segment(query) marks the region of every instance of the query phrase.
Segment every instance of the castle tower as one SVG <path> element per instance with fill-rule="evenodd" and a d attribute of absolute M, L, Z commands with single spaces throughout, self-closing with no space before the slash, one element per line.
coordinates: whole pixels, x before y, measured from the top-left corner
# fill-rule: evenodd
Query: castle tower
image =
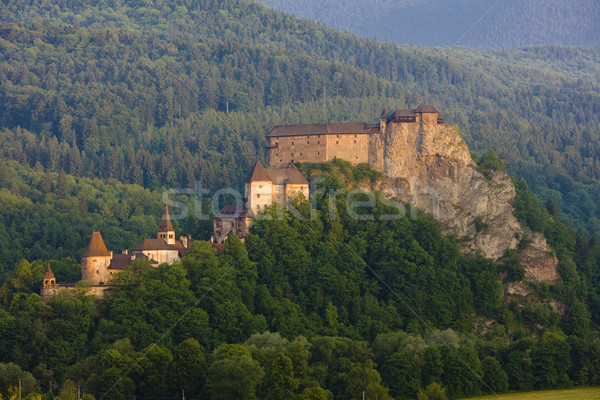
<path fill-rule="evenodd" d="M 93 232 L 90 241 L 81 258 L 82 268 L 82 280 L 86 280 L 93 285 L 100 285 L 105 284 L 109 281 L 108 267 L 112 258 L 112 252 L 108 251 L 100 233 L 101 232 Z"/>
<path fill-rule="evenodd" d="M 46 303 L 50 301 L 51 297 L 57 292 L 60 287 L 61 286 L 57 285 L 55 277 L 49 265 L 48 264 L 48 268 L 45 273 L 42 284 L 41 293 L 42 300 Z"/>
<path fill-rule="evenodd" d="M 51 286 L 55 285 L 56 283 L 55 277 L 49 265 L 48 264 L 48 268 L 44 275 L 43 284 L 44 287 Z"/>
<path fill-rule="evenodd" d="M 168 205 L 165 203 L 162 217 L 158 232 L 157 233 L 157 238 L 161 238 L 165 240 L 168 244 L 175 245 L 176 240 L 175 237 L 175 232 L 172 225 L 168 209 Z"/>

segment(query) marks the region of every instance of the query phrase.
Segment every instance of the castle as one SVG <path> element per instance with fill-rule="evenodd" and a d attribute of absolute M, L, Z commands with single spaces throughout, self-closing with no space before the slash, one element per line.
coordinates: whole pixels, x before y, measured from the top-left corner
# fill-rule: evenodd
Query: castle
<path fill-rule="evenodd" d="M 415 109 L 400 109 L 390 113 L 383 111 L 378 122 L 374 124 L 368 124 L 363 122 L 285 125 L 274 127 L 267 135 L 267 165 L 266 169 L 258 160 L 245 181 L 245 197 L 243 206 L 227 205 L 216 215 L 213 222 L 213 242 L 222 243 L 230 233 L 244 239 L 257 213 L 264 210 L 274 202 L 284 203 L 300 191 L 305 197 L 309 197 L 309 183 L 293 164 L 299 162 L 325 162 L 339 158 L 350 162 L 354 165 L 367 162 L 374 169 L 387 173 L 386 162 L 394 158 L 389 155 L 398 144 L 397 139 L 410 132 L 444 123 L 444 119 L 436 109 L 429 105 L 422 105 Z"/>
<path fill-rule="evenodd" d="M 442 132 L 437 126 L 444 124 L 444 119 L 433 106 L 422 105 L 415 109 L 402 109 L 389 113 L 385 109 L 376 123 L 336 123 L 275 126 L 267 135 L 267 167 L 257 161 L 245 180 L 245 196 L 243 204 L 224 206 L 213 220 L 213 246 L 219 250 L 229 234 L 235 234 L 243 240 L 257 215 L 275 202 L 284 204 L 300 193 L 309 198 L 309 183 L 295 166 L 294 162 L 325 162 L 340 158 L 353 164 L 368 163 L 373 168 L 395 177 L 407 158 L 397 156 L 411 147 L 406 141 L 408 137 L 422 137 L 417 133 L 425 131 Z M 125 250 L 122 254 L 115 254 L 107 249 L 99 232 L 94 232 L 86 249 L 82 255 L 82 279 L 90 284 L 91 294 L 102 297 L 113 274 L 122 270 L 133 261 L 141 258 L 148 259 L 153 266 L 165 263 L 171 264 L 184 255 L 193 239 L 181 236 L 177 241 L 166 204 L 156 239 L 145 239 L 129 252 Z M 72 290 L 77 282 L 57 282 L 49 266 L 42 284 L 41 293 L 43 300 L 47 301 L 60 290 Z"/>
<path fill-rule="evenodd" d="M 338 123 L 287 125 L 274 127 L 267 135 L 267 162 L 270 167 L 277 167 L 297 162 L 325 162 L 340 158 L 350 162 L 354 165 L 362 163 L 369 163 L 375 170 L 385 171 L 384 161 L 386 157 L 387 143 L 389 138 L 401 130 L 419 129 L 424 126 L 443 124 L 444 120 L 435 108 L 429 105 L 421 105 L 416 110 L 402 109 L 389 113 L 384 110 L 376 124 L 358 123 Z"/>
<path fill-rule="evenodd" d="M 108 284 L 114 274 L 121 271 L 136 259 L 148 259 L 153 267 L 163 263 L 171 264 L 181 258 L 187 251 L 189 246 L 193 240 L 189 237 L 181 236 L 179 240 L 175 240 L 175 231 L 172 225 L 167 205 L 165 205 L 156 239 L 145 239 L 130 251 L 125 250 L 120 254 L 115 254 L 107 249 L 100 232 L 93 232 L 90 240 L 81 257 L 81 280 L 90 283 L 90 293 L 99 298 L 103 297 L 105 291 L 110 288 Z M 51 269 L 49 266 L 43 278 L 41 293 L 42 300 L 48 303 L 49 299 L 61 290 L 73 290 L 77 282 L 57 282 Z"/>
<path fill-rule="evenodd" d="M 228 235 L 232 233 L 243 239 L 247 234 L 250 226 L 258 213 L 267 209 L 273 202 L 284 203 L 301 192 L 307 199 L 309 195 L 309 183 L 299 170 L 291 162 L 284 168 L 265 168 L 258 159 L 254 166 L 248 175 L 245 182 L 245 197 L 243 207 L 234 204 L 223 207 L 213 220 L 213 227 L 214 231 L 213 240 L 216 244 L 224 242 Z"/>

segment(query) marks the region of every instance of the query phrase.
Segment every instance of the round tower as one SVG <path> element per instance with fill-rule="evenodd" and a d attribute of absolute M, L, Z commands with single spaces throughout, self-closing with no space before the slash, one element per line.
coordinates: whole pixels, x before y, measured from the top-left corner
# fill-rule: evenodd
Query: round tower
<path fill-rule="evenodd" d="M 88 281 L 91 285 L 97 285 L 106 284 L 109 278 L 107 269 L 112 259 L 112 252 L 108 251 L 102 238 L 100 232 L 93 232 L 89 243 L 81 258 L 82 270 L 82 280 Z"/>

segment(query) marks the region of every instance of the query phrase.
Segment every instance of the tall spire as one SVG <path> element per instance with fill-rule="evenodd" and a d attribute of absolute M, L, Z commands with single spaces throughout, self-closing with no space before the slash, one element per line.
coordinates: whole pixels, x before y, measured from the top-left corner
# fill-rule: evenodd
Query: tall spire
<path fill-rule="evenodd" d="M 174 231 L 169 214 L 168 207 L 169 206 L 165 202 L 164 206 L 164 209 L 160 225 L 160 231 Z"/>

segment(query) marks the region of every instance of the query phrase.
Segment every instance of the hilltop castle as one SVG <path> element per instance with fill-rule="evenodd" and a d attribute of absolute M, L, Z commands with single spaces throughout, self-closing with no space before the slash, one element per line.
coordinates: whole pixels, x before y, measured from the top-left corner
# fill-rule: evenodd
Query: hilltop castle
<path fill-rule="evenodd" d="M 309 183 L 293 164 L 297 162 L 325 162 L 340 158 L 355 164 L 366 163 L 378 171 L 387 172 L 386 162 L 394 159 L 393 155 L 395 148 L 402 145 L 397 140 L 426 127 L 444 124 L 444 119 L 435 108 L 429 105 L 422 105 L 415 109 L 402 109 L 389 113 L 383 110 L 378 123 L 368 124 L 363 122 L 285 125 L 274 127 L 267 135 L 267 165 L 266 169 L 258 160 L 245 181 L 245 197 L 243 206 L 227 205 L 216 215 L 213 224 L 214 233 L 213 238 L 214 242 L 221 243 L 232 233 L 243 239 L 247 234 L 256 214 L 275 202 L 284 203 L 297 193 L 303 193 L 305 197 L 309 197 Z"/>
<path fill-rule="evenodd" d="M 350 162 L 354 165 L 362 163 L 367 163 L 380 172 L 385 170 L 384 161 L 387 155 L 389 139 L 393 136 L 397 136 L 402 130 L 417 130 L 424 126 L 443 124 L 444 119 L 433 106 L 421 105 L 416 110 L 402 109 L 389 113 L 384 110 L 376 124 L 358 123 L 344 123 L 310 124 L 276 126 L 267 135 L 267 162 L 270 167 L 277 167 L 297 162 L 325 162 L 340 158 Z"/>
<path fill-rule="evenodd" d="M 153 267 L 163 263 L 171 264 L 179 259 L 187 252 L 189 244 L 194 240 L 189 237 L 181 236 L 179 240 L 175 240 L 175 231 L 172 225 L 167 205 L 165 205 L 156 239 L 145 239 L 130 251 L 125 250 L 120 254 L 115 254 L 107 249 L 100 232 L 93 232 L 90 240 L 81 257 L 81 280 L 90 283 L 90 293 L 100 298 L 103 297 L 105 291 L 110 288 L 108 284 L 113 274 L 121 271 L 136 259 L 148 259 Z M 75 288 L 76 282 L 57 282 L 52 271 L 49 266 L 43 280 L 41 291 L 42 298 L 46 303 L 53 296 L 61 290 L 71 290 Z"/>

